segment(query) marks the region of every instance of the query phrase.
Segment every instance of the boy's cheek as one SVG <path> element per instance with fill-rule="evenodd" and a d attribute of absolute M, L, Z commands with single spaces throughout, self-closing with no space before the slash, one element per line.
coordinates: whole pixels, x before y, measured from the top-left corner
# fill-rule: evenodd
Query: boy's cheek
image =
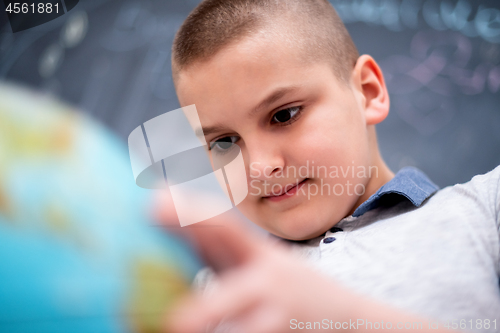
<path fill-rule="evenodd" d="M 259 209 L 257 201 L 258 201 L 258 197 L 257 197 L 250 192 L 252 191 L 249 187 L 249 192 L 247 196 L 237 207 L 240 212 L 251 221 L 259 225 L 259 221 L 257 213 Z"/>
<path fill-rule="evenodd" d="M 249 190 L 249 196 L 238 208 L 252 221 L 272 233 L 292 239 L 302 238 L 306 236 L 321 233 L 328 229 L 341 219 L 347 215 L 360 196 L 364 194 L 369 178 L 365 176 L 365 172 L 360 170 L 369 170 L 364 166 L 347 165 L 346 168 L 335 166 L 336 171 L 324 177 L 309 179 L 299 192 L 300 197 L 297 205 L 293 205 L 289 208 L 282 209 L 287 203 L 283 206 L 266 204 L 265 199 L 251 194 L 257 192 L 260 188 Z"/>

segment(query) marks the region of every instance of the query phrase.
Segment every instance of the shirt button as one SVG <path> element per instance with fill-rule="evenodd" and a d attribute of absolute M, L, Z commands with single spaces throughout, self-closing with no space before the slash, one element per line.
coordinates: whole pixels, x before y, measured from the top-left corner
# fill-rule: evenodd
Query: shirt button
<path fill-rule="evenodd" d="M 324 239 L 323 238 L 323 242 L 328 244 L 329 243 L 330 243 L 336 240 L 336 238 L 334 237 L 328 237 Z"/>
<path fill-rule="evenodd" d="M 343 230 L 342 228 L 336 227 L 332 227 L 330 230 L 330 232 L 334 233 L 337 232 L 342 232 Z"/>

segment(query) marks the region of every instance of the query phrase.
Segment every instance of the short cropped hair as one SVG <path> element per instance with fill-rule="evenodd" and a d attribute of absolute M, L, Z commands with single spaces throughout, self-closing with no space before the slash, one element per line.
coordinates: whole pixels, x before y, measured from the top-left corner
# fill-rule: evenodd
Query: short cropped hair
<path fill-rule="evenodd" d="M 343 81 L 348 82 L 350 74 L 359 56 L 358 51 L 342 21 L 331 4 L 326 0 L 205 0 L 200 3 L 189 15 L 181 26 L 174 39 L 172 50 L 172 63 L 174 82 L 178 73 L 194 63 L 207 61 L 224 48 L 247 37 L 260 33 L 264 36 L 275 36 L 288 42 L 304 56 L 310 60 L 322 59 L 328 61 L 332 66 L 334 73 Z"/>

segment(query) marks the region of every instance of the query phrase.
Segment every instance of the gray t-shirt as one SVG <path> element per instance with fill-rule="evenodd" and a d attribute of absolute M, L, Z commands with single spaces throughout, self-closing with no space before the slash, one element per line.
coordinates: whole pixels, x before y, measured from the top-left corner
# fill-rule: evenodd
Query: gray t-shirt
<path fill-rule="evenodd" d="M 455 320 L 458 324 L 464 318 L 468 330 L 479 330 L 479 319 L 484 324 L 486 319 L 490 320 L 490 332 L 500 332 L 500 166 L 487 174 L 477 176 L 467 183 L 444 188 L 429 198 L 418 208 L 406 200 L 391 207 L 378 207 L 358 217 L 350 216 L 341 220 L 336 226 L 344 230 L 333 233 L 329 231 L 325 235 L 304 243 L 290 243 L 293 249 L 301 253 L 322 271 L 356 291 L 417 314 L 443 322 Z M 335 236 L 335 241 L 327 243 L 323 240 Z M 493 323 L 496 318 L 496 331 Z"/>
<path fill-rule="evenodd" d="M 500 166 L 487 174 L 477 176 L 467 183 L 448 187 L 428 196 L 416 205 L 410 198 L 393 205 L 380 205 L 365 212 L 357 217 L 349 216 L 337 223 L 334 228 L 323 236 L 304 242 L 283 241 L 319 269 L 339 282 L 357 292 L 423 317 L 438 320 L 441 328 L 447 322 L 451 328 L 454 320 L 458 327 L 469 331 L 500 332 Z"/>

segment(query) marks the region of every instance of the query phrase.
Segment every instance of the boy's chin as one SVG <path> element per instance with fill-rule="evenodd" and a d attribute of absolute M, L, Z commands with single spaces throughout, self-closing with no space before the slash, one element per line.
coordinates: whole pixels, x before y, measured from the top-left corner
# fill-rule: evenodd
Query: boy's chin
<path fill-rule="evenodd" d="M 304 241 L 312 239 L 317 237 L 320 236 L 326 232 L 327 231 L 324 231 L 320 232 L 303 233 L 299 232 L 290 232 L 279 237 L 289 240 L 296 241 Z"/>
<path fill-rule="evenodd" d="M 334 225 L 334 221 L 338 221 L 345 216 L 344 211 L 337 209 L 338 205 L 332 205 L 331 200 L 327 200 L 329 209 L 320 209 L 325 206 L 324 200 L 313 200 L 299 205 L 293 209 L 282 212 L 278 212 L 266 209 L 268 207 L 255 206 L 252 204 L 244 204 L 239 206 L 240 211 L 251 221 L 272 234 L 278 237 L 295 241 L 302 241 L 312 239 L 322 235 Z"/>
<path fill-rule="evenodd" d="M 273 223 L 273 226 L 270 228 L 266 228 L 270 232 L 279 237 L 289 240 L 298 241 L 302 241 L 312 239 L 321 235 L 325 233 L 329 229 L 326 223 L 318 223 L 318 221 L 314 221 L 304 222 L 304 220 L 299 221 L 298 222 L 296 218 L 295 221 L 289 220 L 285 220 L 277 221 L 280 223 Z"/>

